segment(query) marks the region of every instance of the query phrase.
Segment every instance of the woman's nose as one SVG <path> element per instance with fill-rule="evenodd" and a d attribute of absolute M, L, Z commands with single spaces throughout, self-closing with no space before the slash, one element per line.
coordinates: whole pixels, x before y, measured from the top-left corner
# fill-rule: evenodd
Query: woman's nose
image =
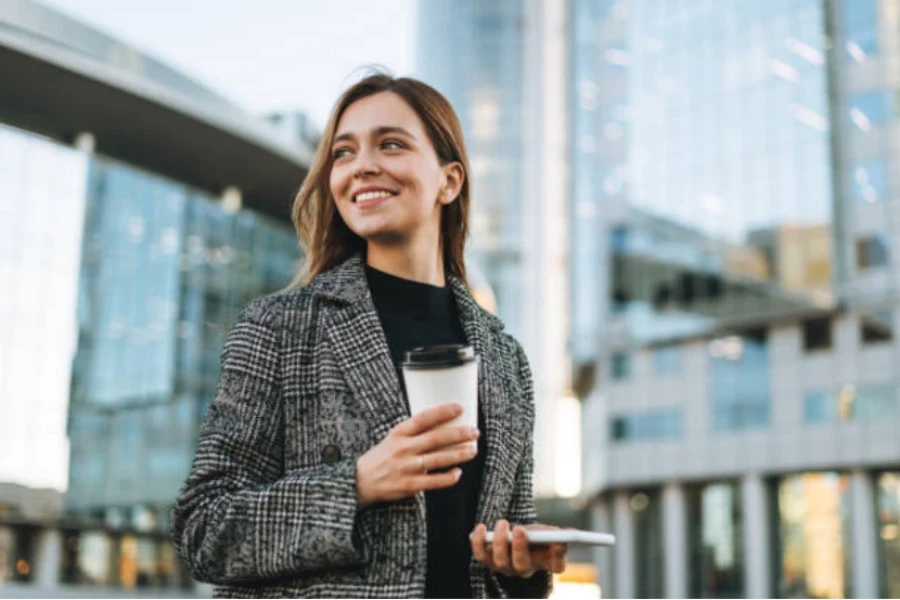
<path fill-rule="evenodd" d="M 374 174 L 378 174 L 381 170 L 376 158 L 371 152 L 364 151 L 358 154 L 357 164 L 354 173 L 355 177 L 362 177 Z"/>

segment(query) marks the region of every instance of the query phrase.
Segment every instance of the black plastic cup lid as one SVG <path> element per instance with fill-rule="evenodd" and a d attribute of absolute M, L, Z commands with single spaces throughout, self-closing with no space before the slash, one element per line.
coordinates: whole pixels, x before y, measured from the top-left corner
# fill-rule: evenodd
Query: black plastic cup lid
<path fill-rule="evenodd" d="M 476 355 L 473 347 L 469 345 L 454 344 L 415 348 L 405 353 L 405 360 L 402 364 L 403 368 L 414 369 L 429 369 L 459 366 L 476 360 Z"/>

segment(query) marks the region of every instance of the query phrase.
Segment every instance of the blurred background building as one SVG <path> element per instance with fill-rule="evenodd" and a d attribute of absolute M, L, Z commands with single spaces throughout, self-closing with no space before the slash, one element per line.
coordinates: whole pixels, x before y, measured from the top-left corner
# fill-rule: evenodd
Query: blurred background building
<path fill-rule="evenodd" d="M 616 533 L 616 548 L 574 552 L 559 595 L 597 593 L 565 583 L 599 581 L 606 597 L 900 597 L 900 487 L 898 285 L 894 225 L 900 222 L 900 0 L 419 0 L 416 74 L 449 96 L 463 123 L 475 182 L 471 247 L 476 293 L 525 344 L 537 383 L 536 486 L 542 520 Z M 69 595 L 106 586 L 134 593 L 192 593 L 166 539 L 167 511 L 189 466 L 201 417 L 214 392 L 224 331 L 248 299 L 286 285 L 299 257 L 287 214 L 320 133 L 305 114 L 289 110 L 253 117 L 202 85 L 121 42 L 30 0 L 11 0 L 0 4 L 0 268 L 11 293 L 0 295 L 0 480 L 0 513 L 0 585 L 59 586 Z"/>
<path fill-rule="evenodd" d="M 759 2 L 689 0 L 571 1 L 571 220 L 573 386 L 583 400 L 584 496 L 590 500 L 593 526 L 617 534 L 616 551 L 595 553 L 605 593 L 619 597 L 893 597 L 900 595 L 898 486 L 900 466 L 898 403 L 897 264 L 892 258 L 900 207 L 900 5 L 894 0 L 775 0 Z"/>
<path fill-rule="evenodd" d="M 4 457 L 0 479 L 27 485 L 0 488 L 0 584 L 16 582 L 40 587 L 109 586 L 131 589 L 191 586 L 168 543 L 168 511 L 189 469 L 201 418 L 216 389 L 223 333 L 250 298 L 281 288 L 291 280 L 298 258 L 296 239 L 288 219 L 290 202 L 311 156 L 308 130 L 299 116 L 271 117 L 279 129 L 248 115 L 201 85 L 114 39 L 34 2 L 16 0 L 0 4 L 0 269 L 6 292 L 0 296 L 0 456 Z"/>
<path fill-rule="evenodd" d="M 571 393 L 581 398 L 584 442 L 581 500 L 590 504 L 592 526 L 618 534 L 617 548 L 594 553 L 605 594 L 616 597 L 898 596 L 898 409 L 895 274 L 890 257 L 900 167 L 898 2 L 891 0 L 774 0 L 763 2 L 684 0 L 574 0 L 564 3 L 509 0 L 493 2 L 420 2 L 420 75 L 449 94 L 463 119 L 475 174 L 478 218 L 472 242 L 485 257 L 505 320 L 524 341 L 538 372 L 557 360 L 568 368 L 538 385 L 539 407 L 552 416 L 538 464 L 539 493 L 549 498 L 561 477 L 552 454 L 570 457 L 552 437 Z M 542 301 L 529 313 L 529 303 L 549 281 L 540 267 L 555 258 L 549 232 L 568 234 L 567 309 Z M 554 111 L 558 85 L 565 89 L 565 136 L 546 131 L 548 105 Z M 550 330 L 568 331 L 566 355 L 540 347 Z M 562 179 L 552 150 L 560 138 L 568 145 Z M 555 228 L 551 205 L 567 210 L 568 226 Z M 553 36 L 561 30 L 567 43 L 560 61 Z M 569 503 L 569 519 L 578 522 L 577 503 Z M 545 516 L 559 503 L 543 502 Z"/>

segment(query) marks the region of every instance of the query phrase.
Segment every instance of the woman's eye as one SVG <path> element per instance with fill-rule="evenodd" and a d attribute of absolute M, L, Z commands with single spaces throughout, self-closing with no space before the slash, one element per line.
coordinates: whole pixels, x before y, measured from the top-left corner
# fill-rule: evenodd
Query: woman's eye
<path fill-rule="evenodd" d="M 332 154 L 333 159 L 338 159 L 348 155 L 351 151 L 347 148 L 339 148 L 332 151 L 334 152 Z"/>
<path fill-rule="evenodd" d="M 403 144 L 397 141 L 389 140 L 383 142 L 382 147 L 389 150 L 400 149 L 404 148 Z"/>

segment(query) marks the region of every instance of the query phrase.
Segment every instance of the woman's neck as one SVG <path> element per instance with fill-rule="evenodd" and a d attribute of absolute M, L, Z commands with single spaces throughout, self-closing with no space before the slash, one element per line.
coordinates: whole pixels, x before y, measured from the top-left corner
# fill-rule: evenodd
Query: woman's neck
<path fill-rule="evenodd" d="M 417 248 L 400 245 L 395 245 L 386 246 L 377 244 L 370 241 L 367 246 L 367 263 L 370 267 L 397 277 L 441 287 L 445 286 L 445 275 L 443 265 L 439 253 L 424 251 L 419 252 Z"/>

